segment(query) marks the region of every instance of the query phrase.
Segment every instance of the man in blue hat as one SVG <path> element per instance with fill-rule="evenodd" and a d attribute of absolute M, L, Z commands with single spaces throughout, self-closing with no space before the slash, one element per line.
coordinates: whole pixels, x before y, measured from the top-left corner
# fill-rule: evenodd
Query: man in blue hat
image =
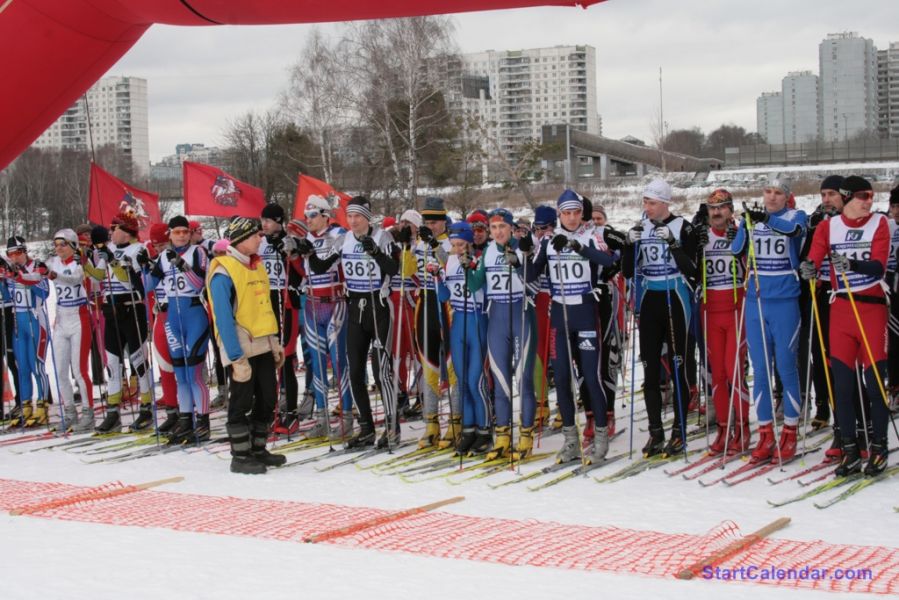
<path fill-rule="evenodd" d="M 535 308 L 537 334 L 536 341 L 536 366 L 534 375 L 537 404 L 536 422 L 545 424 L 549 417 L 548 399 L 549 381 L 549 371 L 552 367 L 549 360 L 549 338 L 550 290 L 549 280 L 546 274 L 542 272 L 534 283 L 536 287 Z M 557 213 L 555 207 L 540 204 L 535 210 L 535 216 L 533 226 L 533 234 L 538 243 L 543 239 L 552 237 L 557 221 Z M 561 415 L 557 415 L 558 424 L 553 424 L 554 430 L 562 427 Z"/>

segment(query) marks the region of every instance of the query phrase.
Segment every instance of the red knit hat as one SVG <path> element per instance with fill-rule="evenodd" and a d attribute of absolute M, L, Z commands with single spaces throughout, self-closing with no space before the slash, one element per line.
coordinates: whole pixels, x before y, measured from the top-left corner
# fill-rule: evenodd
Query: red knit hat
<path fill-rule="evenodd" d="M 168 226 L 164 223 L 153 223 L 149 230 L 149 239 L 154 244 L 161 244 L 169 242 L 168 233 Z"/>
<path fill-rule="evenodd" d="M 112 220 L 111 224 L 117 226 L 134 236 L 138 236 L 139 226 L 137 218 L 132 214 L 123 212 L 116 215 Z"/>

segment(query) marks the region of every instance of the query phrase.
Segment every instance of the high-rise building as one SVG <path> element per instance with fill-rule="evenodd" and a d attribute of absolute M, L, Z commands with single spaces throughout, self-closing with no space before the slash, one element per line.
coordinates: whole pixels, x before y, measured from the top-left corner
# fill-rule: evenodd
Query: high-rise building
<path fill-rule="evenodd" d="M 878 107 L 879 111 L 878 126 L 878 132 L 881 138 L 899 138 L 899 42 L 889 43 L 889 48 L 884 50 L 878 50 Z"/>
<path fill-rule="evenodd" d="M 506 51 L 488 51 L 462 55 L 462 71 L 474 87 L 480 81 L 485 88 L 473 97 L 491 124 L 491 134 L 497 137 L 502 153 L 513 157 L 517 148 L 528 139 L 540 140 L 544 124 L 569 124 L 575 128 L 598 135 L 600 128 L 597 106 L 595 48 L 586 45 Z"/>
<path fill-rule="evenodd" d="M 783 98 L 781 92 L 764 92 L 757 98 L 757 131 L 765 140 L 769 144 L 780 144 L 784 143 L 784 109 Z"/>
<path fill-rule="evenodd" d="M 133 77 L 106 77 L 97 82 L 36 140 L 34 146 L 41 148 L 88 150 L 92 144 L 97 147 L 109 144 L 115 145 L 132 158 L 135 176 L 144 177 L 149 174 L 149 149 L 147 83 L 145 79 Z"/>
<path fill-rule="evenodd" d="M 854 32 L 828 34 L 819 46 L 819 106 L 818 129 L 820 138 L 825 141 L 845 140 L 864 132 L 876 132 L 878 126 L 877 53 L 872 40 L 860 37 Z"/>
<path fill-rule="evenodd" d="M 781 95 L 783 108 L 783 133 L 784 143 L 793 144 L 804 143 L 816 140 L 818 133 L 818 77 L 810 71 L 789 72 L 783 79 Z"/>

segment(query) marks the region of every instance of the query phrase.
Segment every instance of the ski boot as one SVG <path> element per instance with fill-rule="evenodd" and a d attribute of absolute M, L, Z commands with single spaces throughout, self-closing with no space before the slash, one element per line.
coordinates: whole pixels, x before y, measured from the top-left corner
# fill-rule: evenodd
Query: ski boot
<path fill-rule="evenodd" d="M 687 411 L 689 413 L 698 411 L 700 408 L 700 400 L 698 388 L 695 384 L 689 387 L 689 399 Z"/>
<path fill-rule="evenodd" d="M 163 423 L 158 426 L 157 431 L 161 434 L 167 434 L 174 428 L 178 421 L 178 410 L 175 408 L 166 407 L 166 418 Z"/>
<path fill-rule="evenodd" d="M 96 432 L 100 434 L 119 433 L 122 428 L 120 413 L 118 405 L 108 407 L 104 420 L 95 429 Z"/>
<path fill-rule="evenodd" d="M 210 407 L 214 409 L 221 408 L 225 407 L 227 403 L 229 388 L 227 383 L 217 386 L 217 395 L 215 399 L 211 402 Z"/>
<path fill-rule="evenodd" d="M 20 421 L 27 417 L 25 417 L 23 406 L 22 404 L 18 404 L 13 407 L 13 409 L 9 412 L 8 419 L 12 421 Z M 26 416 L 30 417 L 32 411 L 30 401 L 23 404 L 25 405 L 27 405 L 28 415 Z"/>
<path fill-rule="evenodd" d="M 461 434 L 461 417 L 454 416 L 451 417 L 446 430 L 442 438 L 438 441 L 438 449 L 446 449 L 451 448 L 457 445 Z"/>
<path fill-rule="evenodd" d="M 437 447 L 440 436 L 439 416 L 435 414 L 426 415 L 425 421 L 426 427 L 424 433 L 418 442 L 418 448 L 420 449 Z"/>
<path fill-rule="evenodd" d="M 312 417 L 314 408 L 314 393 L 310 390 L 306 390 L 302 400 L 296 412 L 297 416 L 300 421 L 304 421 L 309 419 Z"/>
<path fill-rule="evenodd" d="M 563 441 L 561 449 L 557 453 L 555 459 L 557 464 L 562 464 L 581 459 L 581 452 L 577 428 L 575 425 L 562 427 Z"/>
<path fill-rule="evenodd" d="M 267 423 L 253 422 L 251 427 L 252 431 L 251 442 L 251 454 L 252 458 L 266 467 L 278 467 L 284 465 L 287 459 L 283 454 L 273 454 L 267 450 L 266 446 L 269 434 L 269 427 Z"/>
<path fill-rule="evenodd" d="M 728 445 L 728 455 L 730 456 L 749 451 L 751 444 L 751 429 L 749 423 L 744 421 L 743 425 L 735 424 L 734 430 L 730 441 Z"/>
<path fill-rule="evenodd" d="M 399 423 L 397 423 L 394 429 L 391 431 L 389 424 L 382 434 L 378 439 L 376 446 L 379 449 L 391 449 L 397 447 L 401 440 L 401 431 Z"/>
<path fill-rule="evenodd" d="M 248 425 L 243 424 L 227 425 L 226 427 L 228 434 L 232 458 L 230 469 L 231 473 L 246 474 L 264 474 L 267 470 L 266 465 L 256 460 L 251 453 L 250 433 Z"/>
<path fill-rule="evenodd" d="M 129 428 L 131 432 L 137 432 L 145 430 L 151 426 L 153 422 L 153 415 L 149 404 L 141 404 L 141 406 L 137 418 L 132 423 Z"/>
<path fill-rule="evenodd" d="M 179 413 L 177 422 L 169 433 L 167 445 L 174 446 L 189 443 L 193 436 L 194 432 L 193 415 L 189 413 Z"/>
<path fill-rule="evenodd" d="M 467 456 L 471 457 L 486 453 L 493 445 L 493 438 L 489 428 L 478 428 L 476 432 L 475 438 L 470 448 L 468 449 Z"/>
<path fill-rule="evenodd" d="M 33 412 L 30 417 L 25 420 L 25 427 L 28 428 L 44 425 L 46 425 L 48 421 L 48 413 L 44 400 L 39 400 L 36 404 Z"/>
<path fill-rule="evenodd" d="M 834 475 L 838 477 L 843 477 L 861 472 L 862 468 L 862 461 L 859 453 L 859 449 L 855 440 L 842 440 L 842 456 L 840 464 L 834 471 Z"/>
<path fill-rule="evenodd" d="M 560 412 L 558 410 L 549 428 L 554 431 L 562 429 L 563 425 L 563 420 Z"/>
<path fill-rule="evenodd" d="M 375 433 L 373 424 L 369 421 L 369 422 L 360 423 L 360 431 L 348 439 L 345 444 L 348 449 L 361 449 L 369 446 L 373 446 L 375 442 Z"/>
<path fill-rule="evenodd" d="M 477 436 L 476 428 L 472 427 L 464 427 L 455 450 L 455 456 L 462 456 L 468 453 L 474 444 Z"/>
<path fill-rule="evenodd" d="M 813 432 L 824 428 L 828 426 L 830 421 L 830 412 L 829 405 L 827 401 L 816 402 L 816 413 L 811 422 L 810 427 Z"/>
<path fill-rule="evenodd" d="M 193 440 L 188 440 L 198 443 L 209 441 L 211 436 L 211 430 L 209 420 L 209 414 L 197 415 L 196 418 Z"/>
<path fill-rule="evenodd" d="M 487 453 L 485 457 L 485 461 L 495 460 L 507 456 L 510 450 L 511 438 L 511 426 L 501 426 L 496 428 L 496 439 L 492 448 Z"/>
<path fill-rule="evenodd" d="M 530 427 L 520 427 L 519 432 L 519 436 L 516 448 L 513 454 L 514 461 L 519 461 L 530 456 L 533 452 L 533 438 L 534 426 Z"/>
<path fill-rule="evenodd" d="M 770 460 L 774 452 L 775 442 L 774 438 L 773 425 L 770 423 L 759 426 L 759 441 L 756 447 L 750 454 L 750 463 L 764 462 Z"/>
<path fill-rule="evenodd" d="M 642 449 L 643 457 L 648 458 L 662 453 L 665 449 L 665 441 L 664 430 L 661 428 L 650 427 L 650 437 L 649 439 Z"/>
<path fill-rule="evenodd" d="M 600 464 L 605 458 L 609 449 L 609 427 L 596 426 L 593 443 L 587 456 L 587 464 Z"/>
<path fill-rule="evenodd" d="M 776 451 L 771 460 L 772 464 L 789 461 L 795 457 L 797 445 L 797 429 L 796 425 L 785 425 L 782 427 L 781 436 L 778 446 L 779 450 L 779 459 Z"/>
<path fill-rule="evenodd" d="M 612 409 L 607 412 L 607 421 L 608 433 L 610 438 L 614 436 L 616 432 L 616 420 L 615 413 Z"/>
<path fill-rule="evenodd" d="M 321 409 L 312 427 L 305 431 L 304 435 L 306 439 L 323 438 L 327 438 L 330 434 L 330 423 L 327 411 Z"/>
<path fill-rule="evenodd" d="M 77 409 L 73 403 L 71 406 L 66 406 L 64 409 L 64 414 L 63 418 L 65 423 L 66 431 L 70 432 L 74 431 L 74 427 L 78 420 Z"/>
<path fill-rule="evenodd" d="M 541 402 L 543 403 L 538 403 L 536 411 L 535 420 L 535 426 L 545 426 L 549 424 L 550 412 L 549 408 L 545 402 Z"/>
<path fill-rule="evenodd" d="M 587 413 L 586 421 L 583 432 L 582 448 L 585 450 L 592 445 L 594 434 L 594 419 L 591 411 Z"/>
<path fill-rule="evenodd" d="M 353 434 L 354 419 L 352 413 L 342 414 L 339 426 L 331 430 L 331 434 L 330 439 L 333 441 L 343 441 L 349 439 Z"/>
<path fill-rule="evenodd" d="M 716 428 L 717 430 L 715 439 L 710 445 L 708 449 L 708 455 L 718 455 L 723 453 L 725 445 L 729 443 L 727 439 L 728 437 L 727 425 L 718 423 Z"/>
<path fill-rule="evenodd" d="M 419 419 L 422 418 L 422 406 L 420 398 L 416 398 L 415 402 L 411 405 L 406 407 L 403 413 L 404 418 L 408 421 L 409 420 Z"/>
<path fill-rule="evenodd" d="M 870 449 L 870 456 L 864 470 L 864 475 L 872 477 L 881 474 L 887 468 L 887 464 L 889 452 L 886 437 L 872 442 Z"/>
<path fill-rule="evenodd" d="M 288 411 L 280 414 L 278 421 L 273 428 L 273 432 L 280 435 L 293 435 L 299 430 L 299 419 L 296 411 Z"/>
<path fill-rule="evenodd" d="M 840 462 L 843 453 L 842 448 L 842 438 L 838 427 L 834 425 L 833 430 L 834 430 L 832 442 L 829 448 L 825 452 L 825 460 L 832 462 Z"/>
<path fill-rule="evenodd" d="M 672 432 L 671 436 L 662 453 L 662 458 L 669 458 L 677 456 L 684 453 L 685 449 L 685 444 L 680 431 L 679 427 L 675 426 L 675 428 Z"/>
<path fill-rule="evenodd" d="M 88 406 L 82 406 L 80 418 L 76 422 L 72 424 L 71 428 L 73 433 L 84 433 L 94 431 L 95 426 L 94 413 L 93 409 Z"/>

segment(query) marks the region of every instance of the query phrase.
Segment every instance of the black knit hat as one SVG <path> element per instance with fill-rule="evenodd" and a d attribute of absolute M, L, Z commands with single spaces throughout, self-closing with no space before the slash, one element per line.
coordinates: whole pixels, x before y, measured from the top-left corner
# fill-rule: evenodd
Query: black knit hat
<path fill-rule="evenodd" d="M 245 217 L 236 216 L 230 220 L 224 232 L 224 237 L 229 240 L 231 245 L 235 246 L 255 235 L 262 229 L 259 220 Z"/>
<path fill-rule="evenodd" d="M 261 214 L 261 218 L 272 220 L 282 225 L 284 224 L 285 213 L 283 208 L 278 203 L 270 203 L 264 207 Z"/>
<path fill-rule="evenodd" d="M 839 191 L 843 185 L 844 181 L 843 177 L 839 175 L 829 175 L 821 182 L 820 189 L 821 191 L 826 190 L 834 190 Z"/>
<path fill-rule="evenodd" d="M 891 205 L 895 204 L 899 204 L 899 184 L 893 189 L 891 190 L 889 200 L 889 204 Z"/>
<path fill-rule="evenodd" d="M 19 236 L 13 236 L 8 239 L 7 246 L 7 251 L 27 251 L 26 244 L 24 237 Z"/>
<path fill-rule="evenodd" d="M 871 183 L 866 179 L 862 177 L 852 175 L 845 178 L 839 190 L 840 194 L 846 199 L 851 199 L 856 192 L 867 191 L 872 191 L 873 189 Z"/>
<path fill-rule="evenodd" d="M 173 217 L 168 221 L 168 225 L 169 231 L 179 227 L 190 229 L 190 225 L 188 219 L 182 215 L 177 216 Z"/>
<path fill-rule="evenodd" d="M 103 226 L 95 226 L 90 232 L 91 243 L 96 246 L 108 243 L 110 238 L 109 230 Z"/>

